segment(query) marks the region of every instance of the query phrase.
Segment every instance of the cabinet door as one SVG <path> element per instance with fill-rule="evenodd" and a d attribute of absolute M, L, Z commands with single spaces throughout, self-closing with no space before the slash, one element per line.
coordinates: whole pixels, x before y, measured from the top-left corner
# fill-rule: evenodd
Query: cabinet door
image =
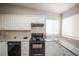
<path fill-rule="evenodd" d="M 31 23 L 35 23 L 44 24 L 45 22 L 45 18 L 42 16 L 33 16 L 29 18 L 31 22 Z"/>
<path fill-rule="evenodd" d="M 49 42 L 46 42 L 46 52 L 45 50 L 46 56 L 62 56 L 66 54 L 63 53 L 62 46 L 60 49 L 60 45 L 59 45 L 55 42 L 51 42 L 53 41 Z"/>
<path fill-rule="evenodd" d="M 31 27 L 28 17 L 24 15 L 0 15 L 0 29 L 7 30 L 30 30 L 31 28 Z"/>
<path fill-rule="evenodd" d="M 46 42 L 46 52 L 45 50 L 46 56 L 72 56 L 74 55 L 62 46 L 57 43 L 58 42 L 54 42 L 50 41 L 52 42 Z"/>
<path fill-rule="evenodd" d="M 74 54 L 73 54 L 62 46 L 59 46 L 58 44 L 59 49 L 61 49 L 62 55 L 63 56 L 74 56 Z"/>
<path fill-rule="evenodd" d="M 45 47 L 45 55 L 48 56 L 56 56 L 59 55 L 57 56 L 61 55 L 60 50 L 59 52 L 56 44 L 57 43 L 55 43 L 51 41 L 48 41 L 44 44 L 46 44 Z"/>
<path fill-rule="evenodd" d="M 1 56 L 7 56 L 8 55 L 7 48 L 7 42 L 1 42 Z"/>
<path fill-rule="evenodd" d="M 1 55 L 1 41 L 0 43 L 0 57 Z"/>
<path fill-rule="evenodd" d="M 17 19 L 12 19 L 12 26 L 11 24 L 12 27 L 10 28 L 17 30 L 31 30 L 31 26 L 29 20 L 30 19 L 24 18 L 21 16 L 19 17 L 18 15 L 18 19 L 16 16 Z"/>
<path fill-rule="evenodd" d="M 21 52 L 22 56 L 29 56 L 29 42 L 22 42 L 21 45 L 22 49 L 21 47 Z"/>

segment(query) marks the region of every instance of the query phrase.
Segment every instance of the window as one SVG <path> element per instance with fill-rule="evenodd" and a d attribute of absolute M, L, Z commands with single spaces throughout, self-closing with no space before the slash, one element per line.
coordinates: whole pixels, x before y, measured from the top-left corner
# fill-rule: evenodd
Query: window
<path fill-rule="evenodd" d="M 47 35 L 58 34 L 59 32 L 59 21 L 57 20 L 46 20 L 46 33 Z"/>

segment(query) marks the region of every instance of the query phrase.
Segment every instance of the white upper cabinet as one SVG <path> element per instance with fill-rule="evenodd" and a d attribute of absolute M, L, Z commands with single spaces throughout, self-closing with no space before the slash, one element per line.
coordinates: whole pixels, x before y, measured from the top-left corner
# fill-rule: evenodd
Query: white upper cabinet
<path fill-rule="evenodd" d="M 32 16 L 29 18 L 31 21 L 31 23 L 35 23 L 44 24 L 45 22 L 45 17 L 43 16 Z"/>
<path fill-rule="evenodd" d="M 31 27 L 29 19 L 25 16 L 23 15 L 0 15 L 0 29 L 5 30 L 31 30 Z"/>
<path fill-rule="evenodd" d="M 0 30 L 31 30 L 31 23 L 42 23 L 42 25 L 45 21 L 44 22 L 44 17 L 37 16 L 33 16 L 29 15 L 31 16 L 25 15 L 19 15 L 5 14 L 1 14 L 0 17 Z"/>

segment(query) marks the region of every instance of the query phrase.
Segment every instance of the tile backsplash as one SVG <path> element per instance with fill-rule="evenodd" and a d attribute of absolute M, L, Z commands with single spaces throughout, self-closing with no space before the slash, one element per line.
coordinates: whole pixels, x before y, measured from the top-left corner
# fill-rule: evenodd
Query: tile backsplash
<path fill-rule="evenodd" d="M 18 40 L 23 39 L 30 39 L 31 37 L 31 33 L 43 33 L 45 37 L 46 34 L 44 33 L 46 33 L 44 28 L 42 27 L 32 27 L 32 30 L 29 31 L 27 30 L 28 31 L 24 30 L 19 31 L 21 30 L 6 30 L 0 31 L 0 40 L 5 41 L 5 40 L 18 39 Z"/>
<path fill-rule="evenodd" d="M 19 31 L 21 32 L 17 31 L 1 31 L 0 34 L 0 39 L 24 39 L 32 37 L 31 36 L 31 35 L 30 31 L 21 31 L 23 32 Z"/>

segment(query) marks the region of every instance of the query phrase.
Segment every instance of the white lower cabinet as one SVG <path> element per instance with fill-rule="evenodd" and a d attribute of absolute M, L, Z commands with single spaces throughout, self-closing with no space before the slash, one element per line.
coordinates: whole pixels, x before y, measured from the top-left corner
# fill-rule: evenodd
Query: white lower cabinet
<path fill-rule="evenodd" d="M 7 56 L 8 54 L 7 46 L 7 42 L 1 42 L 0 44 L 1 56 Z"/>
<path fill-rule="evenodd" d="M 21 55 L 24 56 L 29 56 L 29 42 L 21 42 Z"/>
<path fill-rule="evenodd" d="M 61 51 L 58 47 L 56 43 L 54 42 L 45 42 L 45 55 L 48 56 L 62 56 Z"/>
<path fill-rule="evenodd" d="M 1 55 L 1 41 L 0 43 L 0 57 Z"/>
<path fill-rule="evenodd" d="M 46 42 L 45 51 L 45 55 L 48 56 L 73 56 L 73 54 L 63 47 L 57 43 L 55 42 Z"/>

